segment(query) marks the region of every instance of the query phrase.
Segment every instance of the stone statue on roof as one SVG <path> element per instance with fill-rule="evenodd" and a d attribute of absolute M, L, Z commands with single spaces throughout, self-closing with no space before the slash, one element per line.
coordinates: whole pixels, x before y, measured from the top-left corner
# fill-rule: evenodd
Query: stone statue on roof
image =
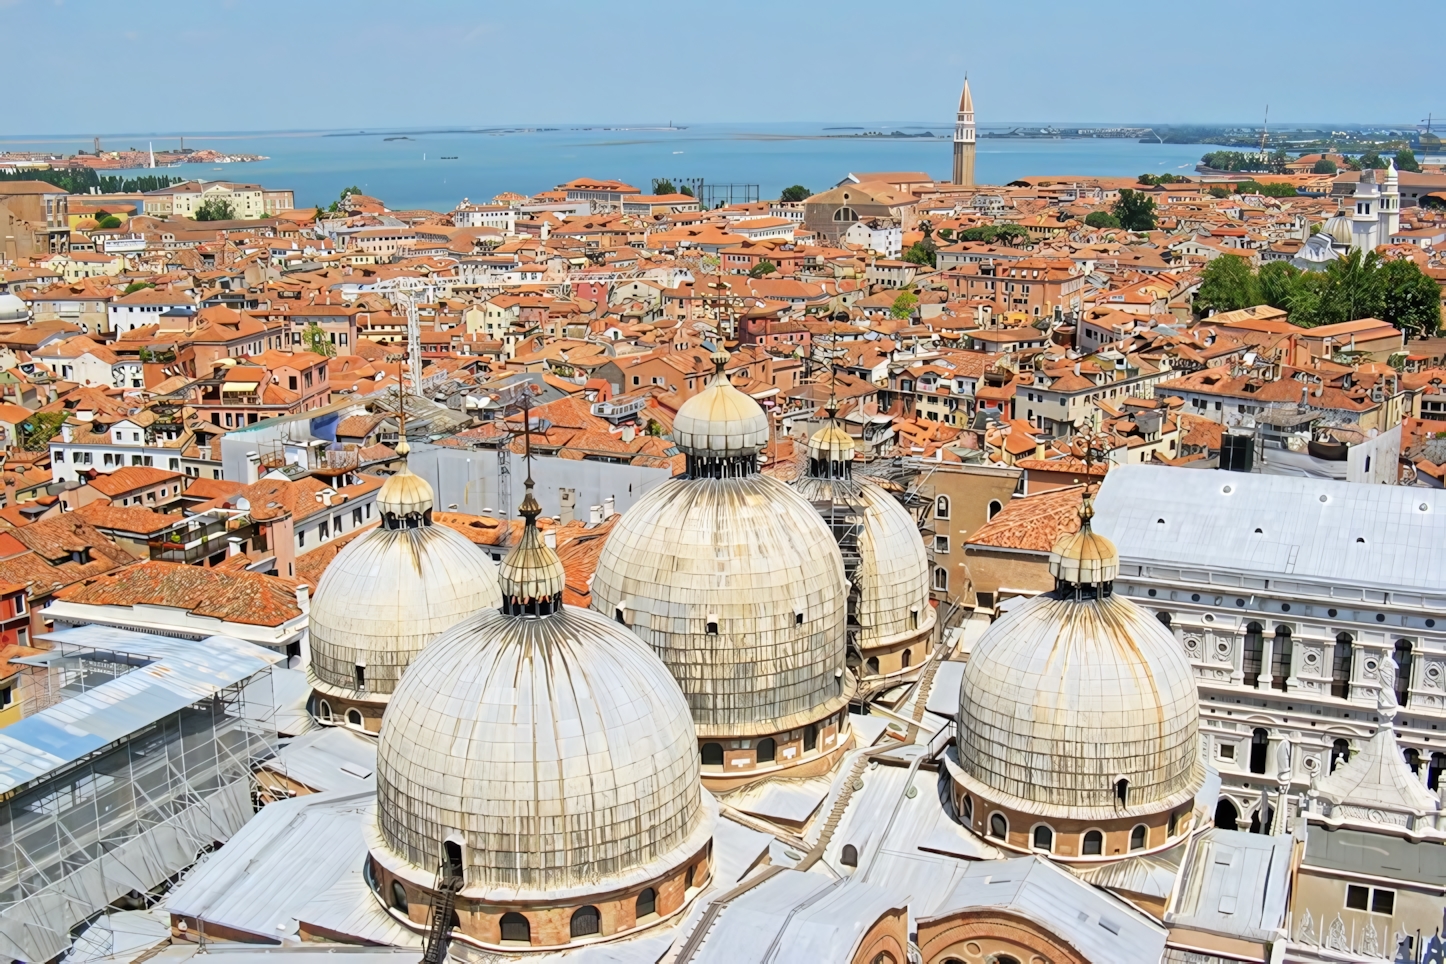
<path fill-rule="evenodd" d="M 1399 706 L 1395 692 L 1398 670 L 1397 664 L 1392 656 L 1388 655 L 1381 659 L 1377 675 L 1379 686 L 1377 697 L 1378 708 L 1382 711 L 1393 710 Z"/>

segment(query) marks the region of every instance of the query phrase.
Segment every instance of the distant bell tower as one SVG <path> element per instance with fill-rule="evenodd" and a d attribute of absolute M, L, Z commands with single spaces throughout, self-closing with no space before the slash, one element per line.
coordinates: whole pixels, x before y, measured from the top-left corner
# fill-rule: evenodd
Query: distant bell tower
<path fill-rule="evenodd" d="M 953 161 L 952 182 L 957 185 L 972 187 L 975 183 L 975 162 L 976 136 L 974 111 L 969 83 L 966 75 L 958 109 L 953 147 Z"/>

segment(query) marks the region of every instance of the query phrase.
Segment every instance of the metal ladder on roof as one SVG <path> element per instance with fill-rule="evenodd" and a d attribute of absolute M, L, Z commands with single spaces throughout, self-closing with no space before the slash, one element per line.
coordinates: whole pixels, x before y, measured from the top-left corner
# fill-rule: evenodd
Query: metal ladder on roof
<path fill-rule="evenodd" d="M 424 946 L 422 964 L 443 964 L 451 938 L 452 924 L 457 896 L 463 887 L 463 876 L 451 875 L 447 863 L 443 861 L 436 876 L 435 893 L 431 906 L 431 919 Z"/>

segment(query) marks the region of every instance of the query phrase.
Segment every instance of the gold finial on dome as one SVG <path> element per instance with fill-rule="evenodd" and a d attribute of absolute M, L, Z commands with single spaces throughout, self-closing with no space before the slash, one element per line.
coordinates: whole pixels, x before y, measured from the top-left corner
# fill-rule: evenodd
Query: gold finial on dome
<path fill-rule="evenodd" d="M 531 474 L 532 458 L 530 447 L 530 400 L 525 399 L 523 408 L 524 428 L 524 456 L 527 466 L 524 498 L 518 510 L 525 520 L 521 540 L 503 559 L 499 568 L 499 579 L 503 597 L 502 612 L 509 615 L 522 616 L 544 616 L 559 611 L 565 582 L 565 571 L 554 549 L 544 543 L 536 521 L 542 510 L 534 495 L 534 481 Z"/>
<path fill-rule="evenodd" d="M 1090 521 L 1093 516 L 1092 496 L 1086 490 L 1079 509 L 1080 527 L 1076 532 L 1067 534 L 1057 540 L 1051 551 L 1049 566 L 1058 586 L 1074 588 L 1107 586 L 1116 579 L 1119 567 L 1118 550 L 1110 540 L 1092 531 Z"/>

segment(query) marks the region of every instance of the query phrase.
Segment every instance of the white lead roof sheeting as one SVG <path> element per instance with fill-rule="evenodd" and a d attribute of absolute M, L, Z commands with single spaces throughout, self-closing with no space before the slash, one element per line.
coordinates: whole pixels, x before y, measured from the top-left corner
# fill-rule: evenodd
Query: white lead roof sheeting
<path fill-rule="evenodd" d="M 1441 594 L 1446 578 L 1446 492 L 1423 488 L 1364 484 L 1315 479 L 1130 464 L 1110 470 L 1096 500 L 1095 529 L 1113 540 L 1126 563 L 1161 563 L 1216 570 L 1259 573 L 1398 591 L 1405 589 Z"/>

